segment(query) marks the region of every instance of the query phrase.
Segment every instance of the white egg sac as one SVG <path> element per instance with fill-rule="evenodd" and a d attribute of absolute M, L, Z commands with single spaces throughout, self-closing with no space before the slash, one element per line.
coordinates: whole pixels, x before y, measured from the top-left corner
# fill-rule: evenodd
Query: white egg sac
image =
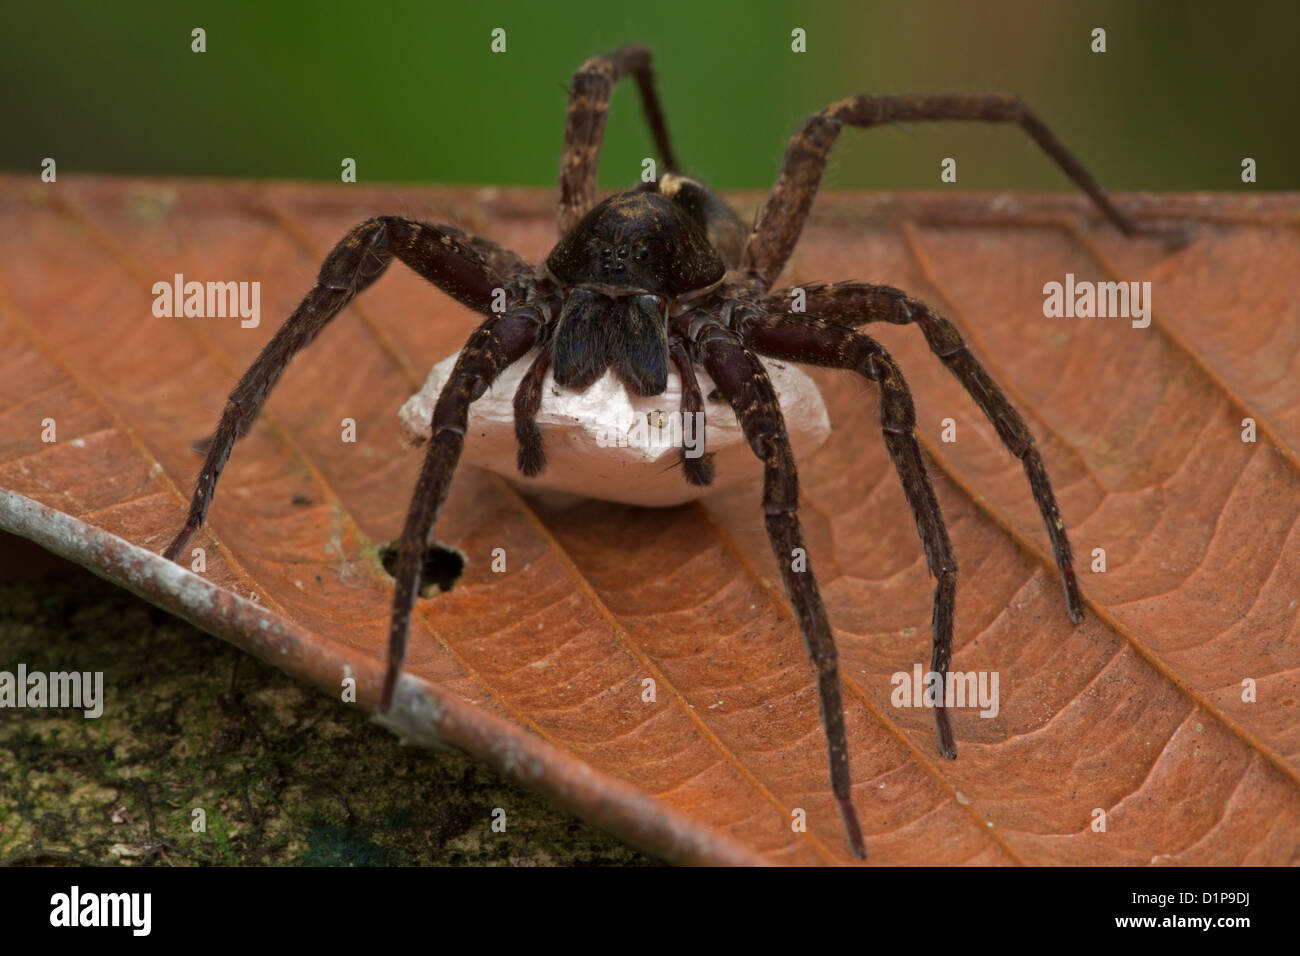
<path fill-rule="evenodd" d="M 762 474 L 762 464 L 746 441 L 729 403 L 708 398 L 716 386 L 702 368 L 696 373 L 705 402 L 706 429 L 702 443 L 693 417 L 681 415 L 681 378 L 670 365 L 666 392 L 652 397 L 632 396 L 610 372 L 582 393 L 556 386 L 550 372 L 545 376 L 541 406 L 537 418 L 546 453 L 546 468 L 537 478 L 526 478 L 517 470 L 513 396 L 536 353 L 530 354 L 504 371 L 488 391 L 471 406 L 462 461 L 502 475 L 524 490 L 546 490 L 642 506 L 671 506 L 685 503 Z M 814 381 L 797 367 L 762 359 L 777 393 L 796 459 L 809 454 L 824 443 L 831 432 L 827 411 Z M 430 439 L 433 408 L 459 353 L 434 365 L 422 389 L 404 404 L 399 415 L 406 440 L 418 445 Z M 714 454 L 715 480 L 703 489 L 686 482 L 681 465 L 681 448 L 694 457 L 705 452 Z"/>

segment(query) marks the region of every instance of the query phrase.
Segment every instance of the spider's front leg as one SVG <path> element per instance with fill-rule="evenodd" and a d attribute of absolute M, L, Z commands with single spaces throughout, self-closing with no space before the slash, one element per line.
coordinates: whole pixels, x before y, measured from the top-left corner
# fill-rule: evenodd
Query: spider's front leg
<path fill-rule="evenodd" d="M 813 115 L 791 139 L 784 158 L 778 180 L 746 247 L 743 268 L 768 288 L 774 283 L 797 243 L 820 183 L 830 153 L 844 124 L 864 128 L 899 122 L 950 120 L 964 120 L 1018 124 L 1126 236 L 1147 235 L 1184 242 L 1191 236 L 1186 230 L 1170 230 L 1140 225 L 1116 207 L 1094 177 L 1042 121 L 1017 96 L 1005 94 L 978 94 L 974 95 L 890 96 L 857 95 L 835 103 Z"/>
<path fill-rule="evenodd" d="M 694 339 L 696 351 L 724 398 L 730 402 L 746 438 L 765 468 L 763 502 L 767 532 L 808 651 L 817 670 L 821 717 L 827 740 L 833 789 L 854 854 L 864 859 L 866 852 L 858 819 L 852 804 L 847 738 L 838 672 L 837 653 L 825 607 L 810 563 L 797 514 L 798 486 L 796 467 L 778 400 L 765 370 L 756 357 L 733 332 L 712 321 L 702 326 Z"/>
<path fill-rule="evenodd" d="M 1006 395 L 969 350 L 957 328 L 929 306 L 892 287 L 868 283 L 846 282 L 832 285 L 809 286 L 805 289 L 807 312 L 796 317 L 780 313 L 790 300 L 789 293 L 775 293 L 763 298 L 761 305 L 772 313 L 755 329 L 756 348 L 768 355 L 767 347 L 790 349 L 792 360 L 828 364 L 808 355 L 834 354 L 844 341 L 844 329 L 822 328 L 823 318 L 846 327 L 880 321 L 902 325 L 917 324 L 933 353 L 947 366 L 990 421 L 1007 450 L 1022 462 L 1033 496 L 1049 536 L 1064 591 L 1067 613 L 1075 625 L 1083 621 L 1083 603 L 1073 565 L 1072 552 L 1064 521 L 1032 433 Z"/>
<path fill-rule="evenodd" d="M 488 314 L 493 288 L 504 284 L 506 279 L 496 274 L 476 251 L 460 240 L 461 232 L 392 216 L 372 219 L 355 227 L 332 251 L 321 268 L 317 283 L 263 349 L 232 391 L 211 441 L 193 495 L 186 523 L 162 554 L 174 561 L 197 529 L 204 523 L 218 479 L 236 441 L 247 433 L 286 366 L 353 298 L 377 279 L 395 256 L 420 275 L 473 310 Z"/>
<path fill-rule="evenodd" d="M 470 404 L 479 398 L 504 369 L 528 353 L 536 342 L 543 319 L 531 306 L 523 310 L 492 317 L 477 328 L 464 346 L 434 408 L 431 425 L 432 436 L 396 553 L 394 602 L 390 628 L 389 659 L 380 709 L 389 710 L 407 647 L 411 619 L 420 584 L 421 569 L 426 546 L 446 495 L 463 446 Z"/>

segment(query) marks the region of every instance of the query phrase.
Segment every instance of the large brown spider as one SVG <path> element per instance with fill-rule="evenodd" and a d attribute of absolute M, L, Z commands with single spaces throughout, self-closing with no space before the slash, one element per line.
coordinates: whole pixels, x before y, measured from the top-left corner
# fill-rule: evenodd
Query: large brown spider
<path fill-rule="evenodd" d="M 768 534 L 818 678 L 822 720 L 828 744 L 832 786 L 854 854 L 866 856 L 852 797 L 835 644 L 811 565 L 791 557 L 807 555 L 799 519 L 796 469 L 777 396 L 756 355 L 849 370 L 879 384 L 882 433 L 917 524 L 930 571 L 935 577 L 931 671 L 946 676 L 951 654 L 957 565 L 916 438 L 913 403 L 903 375 L 887 351 L 857 327 L 873 322 L 914 323 L 991 421 L 1008 450 L 1021 460 L 1055 552 L 1070 620 L 1081 623 L 1083 611 L 1065 526 L 1030 430 L 945 317 L 895 288 L 856 281 L 806 287 L 806 313 L 790 313 L 791 294 L 770 291 L 800 236 L 834 142 L 845 124 L 864 128 L 898 121 L 967 120 L 1016 123 L 1021 126 L 1126 235 L 1160 232 L 1140 227 L 1113 205 L 1097 182 L 1019 98 L 1007 95 L 855 96 L 830 105 L 807 120 L 788 145 L 777 184 L 751 232 L 712 191 L 679 174 L 653 82 L 649 49 L 631 45 L 585 62 L 574 76 L 565 124 L 558 216 L 559 242 L 544 263 L 533 265 L 492 241 L 449 227 L 384 215 L 356 226 L 330 253 L 314 286 L 232 391 L 208 450 L 185 525 L 163 554 L 174 560 L 205 518 L 219 476 L 236 440 L 246 434 L 287 363 L 349 302 L 383 273 L 394 256 L 455 299 L 486 317 L 467 341 L 433 411 L 431 439 L 397 551 L 389 659 L 381 707 L 388 710 L 404 657 L 425 551 L 464 443 L 469 407 L 509 365 L 532 356 L 514 400 L 519 471 L 533 477 L 546 467 L 545 445 L 536 420 L 548 368 L 559 386 L 583 391 L 610 371 L 635 395 L 658 395 L 666 389 L 670 361 L 682 379 L 682 412 L 704 412 L 696 365 L 703 366 L 729 404 L 765 470 L 763 505 Z M 622 77 L 633 76 L 666 174 L 656 182 L 596 203 L 598 160 L 612 88 Z M 685 480 L 701 487 L 714 479 L 711 460 L 681 456 Z M 935 710 L 940 750 L 947 759 L 957 756 L 948 714 L 940 705 Z M 493 312 L 494 290 L 505 290 L 506 312 Z"/>

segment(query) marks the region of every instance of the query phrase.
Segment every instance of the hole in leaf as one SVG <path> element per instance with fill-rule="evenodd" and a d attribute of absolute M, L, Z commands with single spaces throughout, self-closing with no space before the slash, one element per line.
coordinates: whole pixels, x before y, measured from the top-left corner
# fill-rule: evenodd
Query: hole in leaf
<path fill-rule="evenodd" d="M 426 598 L 451 589 L 463 574 L 467 561 L 465 554 L 458 549 L 435 542 L 426 549 L 423 560 L 421 573 L 420 596 Z M 397 542 L 390 542 L 378 547 L 378 554 L 383 567 L 390 576 L 394 575 L 397 567 Z"/>

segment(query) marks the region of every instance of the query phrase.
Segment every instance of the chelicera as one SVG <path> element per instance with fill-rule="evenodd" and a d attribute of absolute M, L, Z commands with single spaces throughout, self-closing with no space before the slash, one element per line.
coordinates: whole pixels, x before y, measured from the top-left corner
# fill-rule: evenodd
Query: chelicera
<path fill-rule="evenodd" d="M 205 519 L 219 475 L 237 439 L 247 432 L 288 361 L 397 258 L 451 297 L 485 316 L 461 352 L 434 408 L 425 459 L 397 548 L 389 659 L 381 706 L 389 710 L 404 656 L 426 548 L 464 444 L 469 409 L 508 365 L 530 361 L 514 399 L 519 472 L 537 476 L 546 466 L 546 442 L 536 422 L 548 369 L 559 387 L 584 391 L 608 372 L 637 396 L 663 393 L 671 366 L 682 379 L 682 413 L 705 410 L 696 369 L 703 368 L 731 408 L 764 471 L 761 506 L 773 550 L 816 672 L 833 789 L 853 853 L 865 857 L 865 845 L 851 797 L 849 761 L 835 643 L 810 561 L 805 556 L 796 468 L 778 400 L 758 356 L 847 370 L 877 384 L 882 435 L 916 522 L 930 571 L 937 581 L 933 602 L 931 671 L 946 675 L 952 648 L 957 563 L 914 431 L 916 414 L 906 381 L 889 353 L 861 329 L 872 322 L 915 325 L 987 416 L 1008 450 L 1021 461 L 1053 547 L 1070 620 L 1081 623 L 1084 614 L 1065 526 L 1034 439 L 1021 417 L 965 345 L 956 328 L 935 310 L 894 287 L 855 281 L 805 287 L 806 312 L 791 313 L 789 291 L 772 291 L 806 220 L 832 148 L 843 128 L 928 120 L 972 120 L 1019 124 L 1125 235 L 1162 234 L 1139 226 L 1113 205 L 1096 181 L 1019 98 L 1004 95 L 856 96 L 834 103 L 809 118 L 791 140 L 771 196 L 751 230 L 709 189 L 679 172 L 655 89 L 649 50 L 632 45 L 585 62 L 574 77 L 565 122 L 558 215 L 559 241 L 543 264 L 531 264 L 494 242 L 451 227 L 384 215 L 355 226 L 330 253 L 313 288 L 235 386 L 210 444 L 185 525 L 163 554 L 174 560 Z M 597 164 L 612 89 L 624 77 L 634 78 L 665 175 L 655 182 L 597 203 Z M 682 458 L 683 480 L 705 487 L 714 477 L 709 455 Z M 951 759 L 957 752 L 948 713 L 935 707 L 939 751 Z M 508 307 L 501 313 L 491 307 L 502 289 Z"/>

